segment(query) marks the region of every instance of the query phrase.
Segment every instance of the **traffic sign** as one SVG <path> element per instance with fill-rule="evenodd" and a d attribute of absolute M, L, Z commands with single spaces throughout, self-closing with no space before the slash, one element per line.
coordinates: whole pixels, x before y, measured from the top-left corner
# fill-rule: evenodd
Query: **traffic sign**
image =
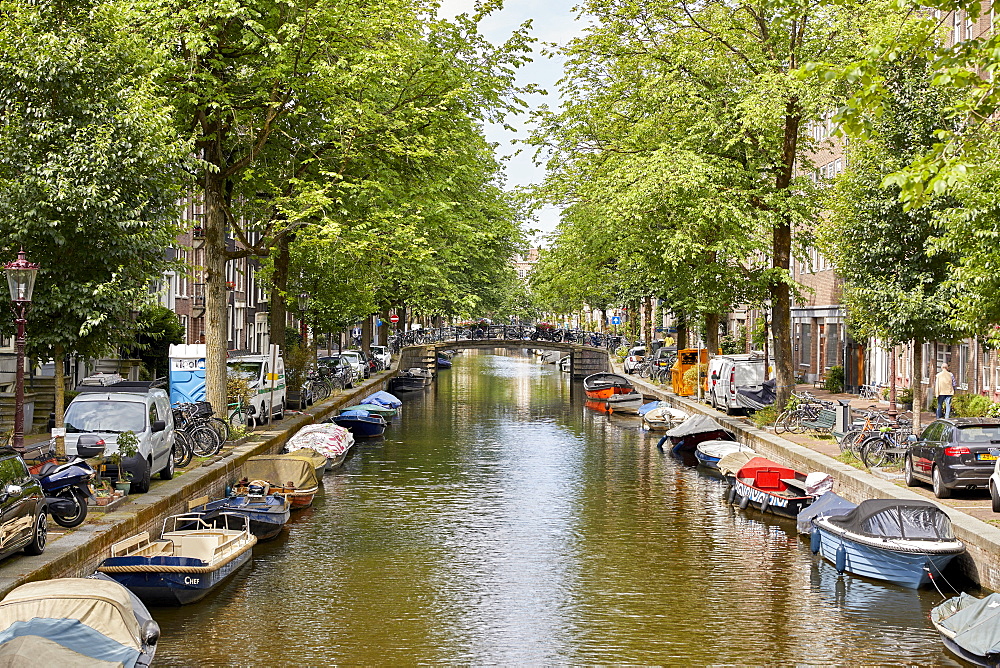
<path fill-rule="evenodd" d="M 611 319 L 611 324 L 614 325 L 620 325 L 622 324 L 622 320 L 620 316 L 612 316 Z"/>
<path fill-rule="evenodd" d="M 399 319 L 399 316 L 395 314 L 391 314 L 389 318 L 390 322 L 394 324 L 398 323 Z"/>

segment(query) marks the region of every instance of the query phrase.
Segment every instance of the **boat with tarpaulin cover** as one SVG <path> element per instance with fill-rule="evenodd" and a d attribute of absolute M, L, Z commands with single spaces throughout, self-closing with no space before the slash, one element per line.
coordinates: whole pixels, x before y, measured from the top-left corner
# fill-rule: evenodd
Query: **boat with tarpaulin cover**
<path fill-rule="evenodd" d="M 725 440 L 711 440 L 701 442 L 696 446 L 695 455 L 699 465 L 712 469 L 718 470 L 721 459 L 727 455 L 737 452 L 743 452 L 756 457 L 756 453 L 748 446 L 733 441 Z"/>
<path fill-rule="evenodd" d="M 200 514 L 182 514 L 165 518 L 160 539 L 150 541 L 149 532 L 143 532 L 112 545 L 110 557 L 102 561 L 97 569 L 126 587 L 145 602 L 157 605 L 184 605 L 200 600 L 234 574 L 251 559 L 252 549 L 258 539 L 250 533 L 247 517 L 229 513 L 221 513 L 208 521 Z"/>
<path fill-rule="evenodd" d="M 950 519 L 945 511 L 931 501 L 902 499 L 869 499 L 842 514 L 820 515 L 812 519 L 813 530 L 811 544 L 813 550 L 835 565 L 838 571 L 891 582 L 905 587 L 916 588 L 937 577 L 953 558 L 965 551 L 965 544 L 954 537 Z"/>
<path fill-rule="evenodd" d="M 365 411 L 373 415 L 377 415 L 387 420 L 395 416 L 398 412 L 396 408 L 391 407 L 378 404 L 372 404 L 365 403 L 343 408 L 338 411 L 342 414 L 349 411 Z"/>
<path fill-rule="evenodd" d="M 832 488 L 832 478 L 827 474 L 810 474 L 812 481 L 807 475 L 763 457 L 757 456 L 752 458 L 734 472 L 723 466 L 729 458 L 745 454 L 738 452 L 725 456 L 719 463 L 719 469 L 726 476 L 729 486 L 726 501 L 742 509 L 753 508 L 763 512 L 793 519 L 820 494 Z"/>
<path fill-rule="evenodd" d="M 607 400 L 616 395 L 629 394 L 637 394 L 635 389 L 626 377 L 616 374 L 603 372 L 590 375 L 584 378 L 583 383 L 585 394 L 589 399 L 600 400 Z"/>
<path fill-rule="evenodd" d="M 304 426 L 289 439 L 284 448 L 287 453 L 293 453 L 305 450 L 311 450 L 325 458 L 324 471 L 331 471 L 342 466 L 348 457 L 355 443 L 354 435 L 347 429 L 326 420 L 320 423 Z"/>
<path fill-rule="evenodd" d="M 363 410 L 344 411 L 339 415 L 329 419 L 337 425 L 348 430 L 358 438 L 372 438 L 384 435 L 387 424 L 386 420 L 379 415 L 375 415 Z"/>
<path fill-rule="evenodd" d="M 314 465 L 309 459 L 292 453 L 287 454 L 261 455 L 249 458 L 244 465 L 243 470 L 244 477 L 234 488 L 235 493 L 244 494 L 248 485 L 256 481 L 267 482 L 271 494 L 283 496 L 289 503 L 292 511 L 310 506 L 319 488 L 319 479 L 316 474 Z"/>
<path fill-rule="evenodd" d="M 402 406 L 402 401 L 394 395 L 388 392 L 383 390 L 374 393 L 365 398 L 362 402 L 362 404 L 375 404 L 397 409 Z"/>
<path fill-rule="evenodd" d="M 99 668 L 116 666 L 128 668 L 144 668 L 152 663 L 161 630 L 141 600 L 126 588 L 106 576 L 97 575 L 86 578 L 61 578 L 27 583 L 12 590 L 0 603 L 0 666 L 58 666 L 62 668 Z"/>
<path fill-rule="evenodd" d="M 946 648 L 955 655 L 968 662 L 978 666 L 1000 667 L 1000 593 L 993 593 L 983 598 L 978 598 L 963 592 L 959 596 L 948 599 L 931 610 L 930 616 L 932 624 L 939 633 Z"/>
<path fill-rule="evenodd" d="M 683 452 L 694 453 L 698 444 L 707 441 L 716 441 L 720 440 L 736 442 L 736 437 L 734 433 L 725 428 L 709 416 L 697 414 L 691 416 L 679 425 L 667 431 L 658 443 L 658 447 L 665 448 L 668 444 L 671 451 L 675 454 L 679 454 Z"/>

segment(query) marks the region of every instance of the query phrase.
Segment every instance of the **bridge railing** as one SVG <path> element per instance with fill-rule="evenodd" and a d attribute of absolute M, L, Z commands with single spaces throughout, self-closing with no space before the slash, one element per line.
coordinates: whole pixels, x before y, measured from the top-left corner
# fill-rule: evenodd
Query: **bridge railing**
<path fill-rule="evenodd" d="M 490 340 L 572 343 L 610 350 L 629 345 L 629 341 L 622 336 L 611 334 L 571 329 L 543 328 L 527 326 L 494 325 L 454 326 L 413 330 L 390 336 L 387 344 L 394 354 L 406 346 L 453 342 Z"/>

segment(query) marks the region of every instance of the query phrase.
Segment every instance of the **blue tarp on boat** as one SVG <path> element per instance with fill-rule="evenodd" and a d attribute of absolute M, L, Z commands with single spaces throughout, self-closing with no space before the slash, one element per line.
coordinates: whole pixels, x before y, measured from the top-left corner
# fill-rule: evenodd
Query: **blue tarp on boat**
<path fill-rule="evenodd" d="M 800 533 L 810 533 L 812 529 L 811 520 L 816 517 L 823 516 L 844 515 L 858 506 L 832 492 L 827 492 L 819 497 L 816 501 L 801 511 L 797 517 L 797 528 Z"/>
<path fill-rule="evenodd" d="M 958 597 L 952 598 L 931 610 L 931 620 L 953 634 L 952 641 L 962 649 L 978 657 L 984 657 L 1000 652 L 1000 594 L 994 593 L 982 599 L 963 593 Z"/>
<path fill-rule="evenodd" d="M 360 410 L 350 410 L 344 412 L 340 414 L 340 417 L 370 417 L 370 413 L 368 411 Z"/>
<path fill-rule="evenodd" d="M 364 404 L 376 404 L 392 408 L 398 408 L 402 406 L 401 400 L 391 393 L 384 391 L 379 391 L 364 399 L 361 403 Z"/>
<path fill-rule="evenodd" d="M 665 405 L 665 402 L 655 401 L 642 405 L 638 410 L 638 414 L 641 416 L 654 409 Z"/>

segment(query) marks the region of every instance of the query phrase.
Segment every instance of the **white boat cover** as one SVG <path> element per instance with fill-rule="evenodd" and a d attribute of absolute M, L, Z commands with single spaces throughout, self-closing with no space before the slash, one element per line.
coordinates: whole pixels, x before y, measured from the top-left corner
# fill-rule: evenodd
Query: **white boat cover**
<path fill-rule="evenodd" d="M 750 461 L 759 455 L 751 451 L 739 451 L 728 454 L 721 458 L 718 464 L 720 472 L 724 475 L 734 475 Z"/>
<path fill-rule="evenodd" d="M 747 453 L 753 457 L 757 454 L 748 446 L 736 442 L 723 440 L 710 440 L 697 444 L 696 449 L 706 456 L 721 459 L 727 455 L 737 452 L 743 452 Z"/>
<path fill-rule="evenodd" d="M 818 472 L 812 472 L 807 474 L 805 482 L 806 488 L 806 494 L 812 496 L 819 496 L 828 492 L 832 492 L 834 484 L 834 478 L 829 474 Z"/>
<path fill-rule="evenodd" d="M 314 467 L 308 460 L 293 455 L 268 455 L 251 457 L 244 465 L 243 474 L 248 480 L 264 480 L 275 486 L 286 486 L 299 490 L 315 489 L 318 485 Z"/>
<path fill-rule="evenodd" d="M 336 457 L 347 451 L 354 445 L 355 441 L 353 434 L 347 429 L 332 423 L 319 423 L 304 426 L 286 443 L 285 450 L 290 453 L 300 449 L 308 449 L 313 450 L 324 457 Z"/>
<path fill-rule="evenodd" d="M 960 596 L 951 598 L 931 610 L 931 620 L 961 648 L 974 655 L 983 657 L 1000 652 L 1000 594 L 994 593 L 980 599 L 963 592 Z"/>
<path fill-rule="evenodd" d="M 651 409 L 643 413 L 640 408 L 640 413 L 650 421 L 662 421 L 674 423 L 682 422 L 689 417 L 687 413 L 681 410 L 666 406 L 660 406 Z"/>
<path fill-rule="evenodd" d="M 44 637 L 33 635 L 27 635 L 14 638 L 0 645 L 0 665 L 4 668 L 38 668 L 42 666 L 57 666 L 61 668 L 125 668 L 126 664 L 121 661 L 106 661 L 79 653 Z"/>
<path fill-rule="evenodd" d="M 812 529 L 811 520 L 816 517 L 822 517 L 845 514 L 857 507 L 855 504 L 830 491 L 821 495 L 816 501 L 802 510 L 797 517 L 797 530 L 801 533 L 810 533 Z"/>
<path fill-rule="evenodd" d="M 117 583 L 97 579 L 61 578 L 24 584 L 11 591 L 0 603 L 0 643 L 6 644 L 20 636 L 49 638 L 75 653 L 102 660 L 110 661 L 110 665 L 134 666 L 142 648 L 140 627 L 133 610 L 131 596 L 127 589 Z M 79 665 L 61 660 L 57 663 L 42 662 L 34 665 Z M 22 650 L 10 647 L 11 652 Z M 46 645 L 46 651 L 54 651 Z"/>
<path fill-rule="evenodd" d="M 691 416 L 681 424 L 666 432 L 667 436 L 675 438 L 713 431 L 726 431 L 726 429 L 712 418 L 706 415 L 697 414 Z"/>

